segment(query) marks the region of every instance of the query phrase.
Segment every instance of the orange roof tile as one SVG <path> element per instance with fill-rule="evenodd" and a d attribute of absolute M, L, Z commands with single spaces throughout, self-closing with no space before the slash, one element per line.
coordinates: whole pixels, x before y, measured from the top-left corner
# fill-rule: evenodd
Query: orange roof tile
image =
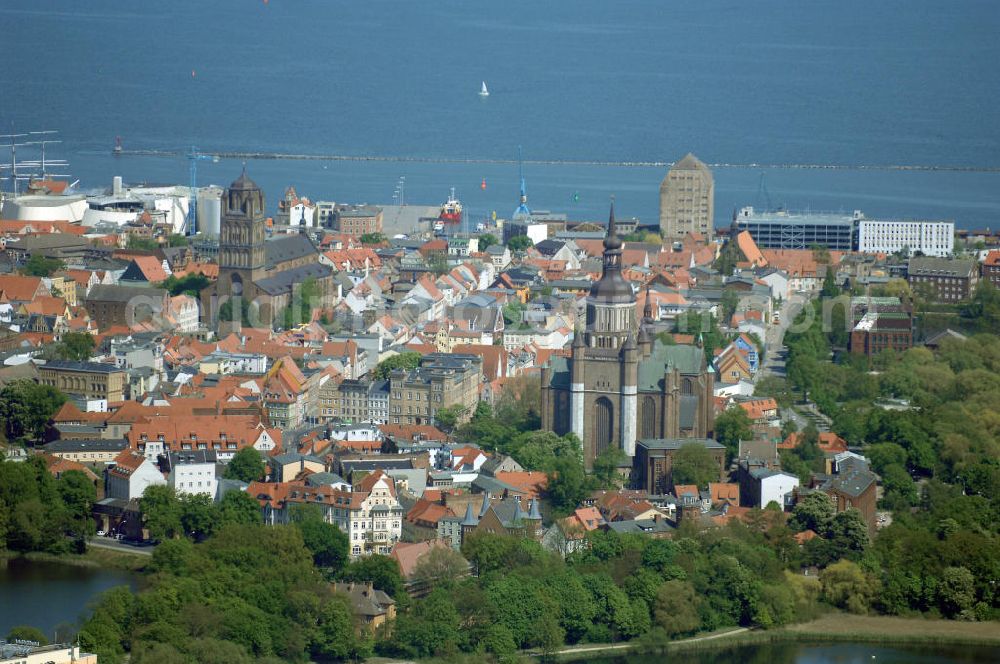
<path fill-rule="evenodd" d="M 545 473 L 538 471 L 511 471 L 509 472 L 497 472 L 494 477 L 500 481 L 515 487 L 528 498 L 537 498 L 540 494 L 544 492 L 547 486 L 547 477 Z"/>
<path fill-rule="evenodd" d="M 739 506 L 740 500 L 739 501 L 740 493 L 738 483 L 728 483 L 709 483 L 708 488 L 711 498 L 712 504 L 727 502 L 732 505 Z"/>

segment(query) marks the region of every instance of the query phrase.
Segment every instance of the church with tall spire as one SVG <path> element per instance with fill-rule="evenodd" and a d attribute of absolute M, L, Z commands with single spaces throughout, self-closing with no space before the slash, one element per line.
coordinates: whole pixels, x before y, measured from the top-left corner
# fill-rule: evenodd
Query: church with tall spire
<path fill-rule="evenodd" d="M 705 438 L 712 432 L 714 423 L 713 375 L 701 345 L 669 345 L 654 337 L 652 305 L 648 290 L 642 320 L 637 319 L 637 299 L 632 286 L 622 275 L 623 242 L 616 232 L 614 205 L 612 200 L 606 237 L 603 242 L 603 266 L 601 278 L 594 283 L 587 298 L 584 325 L 577 326 L 568 356 L 555 354 L 541 370 L 542 423 L 544 428 L 561 435 L 572 432 L 582 441 L 586 468 L 591 468 L 594 460 L 612 446 L 619 448 L 632 463 L 638 440 L 664 438 Z"/>

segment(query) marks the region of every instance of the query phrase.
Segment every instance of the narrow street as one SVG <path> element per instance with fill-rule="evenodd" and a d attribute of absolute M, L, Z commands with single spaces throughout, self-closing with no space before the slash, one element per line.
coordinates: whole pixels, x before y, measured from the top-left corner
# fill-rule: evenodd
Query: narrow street
<path fill-rule="evenodd" d="M 151 545 L 147 546 L 137 546 L 121 542 L 111 538 L 101 537 L 92 537 L 87 539 L 87 545 L 91 547 L 105 549 L 123 553 L 146 556 L 151 556 L 156 547 Z"/>

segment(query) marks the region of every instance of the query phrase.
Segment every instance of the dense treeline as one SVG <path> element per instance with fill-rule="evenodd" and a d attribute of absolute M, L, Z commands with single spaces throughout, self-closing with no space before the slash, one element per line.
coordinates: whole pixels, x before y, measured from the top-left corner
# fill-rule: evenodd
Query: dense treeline
<path fill-rule="evenodd" d="M 43 457 L 35 456 L 23 462 L 0 461 L 0 551 L 6 549 L 19 552 L 41 551 L 51 553 L 65 553 L 83 550 L 86 536 L 93 534 L 94 529 L 90 511 L 97 495 L 93 481 L 80 471 L 66 471 L 57 480 L 49 472 Z"/>
<path fill-rule="evenodd" d="M 805 331 L 788 334 L 788 382 L 792 392 L 807 394 L 832 421 L 832 429 L 868 457 L 882 481 L 881 509 L 891 510 L 892 523 L 878 534 L 870 554 L 861 563 L 872 597 L 870 609 L 891 614 L 921 612 L 953 618 L 984 619 L 997 617 L 1000 595 L 994 581 L 1000 577 L 1000 430 L 996 414 L 1000 411 L 1000 338 L 992 334 L 979 333 L 966 340 L 945 338 L 936 352 L 919 346 L 902 353 L 886 352 L 875 358 L 870 368 L 865 360 L 839 353 L 832 362 L 836 331 L 823 331 L 819 317 Z M 965 310 L 993 316 L 1000 310 L 995 287 L 982 286 Z M 966 327 L 978 329 L 973 318 Z"/>
<path fill-rule="evenodd" d="M 94 603 L 92 615 L 83 625 L 79 635 L 83 648 L 98 654 L 102 663 L 118 664 L 129 651 L 131 663 L 182 664 L 305 661 L 311 658 L 322 661 L 362 657 L 371 652 L 371 635 L 358 630 L 347 597 L 335 593 L 318 569 L 300 528 L 229 525 L 198 545 L 185 538 L 166 541 L 155 550 L 148 571 L 151 575 L 149 588 L 135 595 L 125 586 L 107 591 Z"/>
<path fill-rule="evenodd" d="M 417 601 L 398 620 L 395 632 L 375 647 L 383 654 L 408 657 L 442 656 L 460 652 L 492 654 L 498 661 L 513 661 L 518 648 L 536 648 L 548 653 L 565 644 L 618 641 L 641 637 L 654 644 L 680 636 L 730 625 L 753 625 L 771 627 L 814 616 L 824 589 L 815 577 L 805 577 L 786 571 L 798 548 L 781 514 L 760 512 L 752 525 L 733 524 L 719 531 L 682 530 L 674 540 L 656 540 L 645 537 L 595 531 L 588 536 L 590 547 L 564 560 L 533 541 L 483 534 L 468 538 L 462 550 L 478 570 L 478 576 L 440 585 L 428 598 Z"/>

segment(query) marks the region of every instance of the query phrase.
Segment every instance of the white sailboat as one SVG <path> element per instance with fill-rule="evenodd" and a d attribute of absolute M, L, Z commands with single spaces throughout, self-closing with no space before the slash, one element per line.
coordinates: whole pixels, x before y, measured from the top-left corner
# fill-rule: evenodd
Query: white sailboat
<path fill-rule="evenodd" d="M 488 97 L 490 94 L 486 85 L 485 81 L 482 81 L 481 91 L 479 92 L 479 96 L 484 97 Z"/>

